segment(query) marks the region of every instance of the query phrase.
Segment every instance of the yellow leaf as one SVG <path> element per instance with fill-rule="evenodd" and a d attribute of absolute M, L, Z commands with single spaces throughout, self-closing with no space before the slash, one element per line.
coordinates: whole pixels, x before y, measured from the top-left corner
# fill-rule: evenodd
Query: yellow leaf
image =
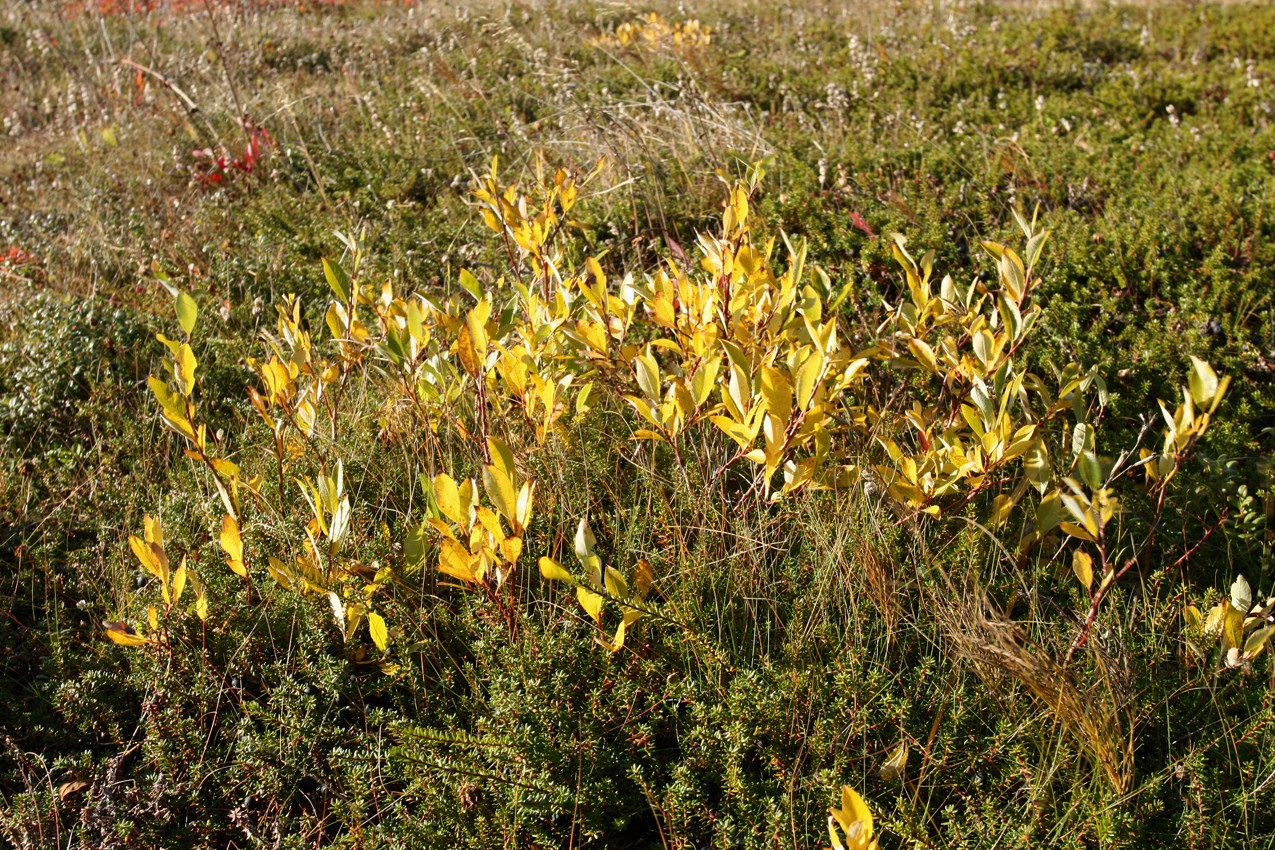
<path fill-rule="evenodd" d="M 659 367 L 649 352 L 638 355 L 634 360 L 634 364 L 637 382 L 647 398 L 659 400 L 662 393 L 662 384 Z"/>
<path fill-rule="evenodd" d="M 613 639 L 607 647 L 610 652 L 617 652 L 623 648 L 627 630 L 628 622 L 622 621 L 618 626 Z"/>
<path fill-rule="evenodd" d="M 1203 630 L 1206 635 L 1217 635 L 1221 633 L 1229 605 L 1227 602 L 1222 602 L 1211 609 L 1203 625 Z"/>
<path fill-rule="evenodd" d="M 1232 606 L 1227 604 L 1222 625 L 1223 648 L 1241 647 L 1244 643 L 1244 615 Z"/>
<path fill-rule="evenodd" d="M 157 631 L 159 627 L 158 611 L 154 605 L 149 605 L 147 609 L 147 621 L 152 631 Z"/>
<path fill-rule="evenodd" d="M 521 554 L 523 546 L 523 542 L 521 538 L 517 537 L 509 537 L 500 542 L 501 555 L 508 563 L 513 564 L 517 562 Z"/>
<path fill-rule="evenodd" d="M 495 465 L 484 466 L 483 473 L 484 486 L 490 499 L 500 513 L 512 524 L 516 524 L 518 498 L 516 489 L 511 481 L 510 476 Z M 493 460 L 498 457 L 493 454 Z"/>
<path fill-rule="evenodd" d="M 1093 577 L 1092 560 L 1091 556 L 1078 549 L 1073 551 L 1072 566 L 1073 572 L 1088 591 L 1092 588 Z"/>
<path fill-rule="evenodd" d="M 788 422 L 792 407 L 793 392 L 791 384 L 786 376 L 779 370 L 771 366 L 761 366 L 761 391 L 767 406 L 767 411 L 784 425 Z"/>
<path fill-rule="evenodd" d="M 475 583 L 479 580 L 474 568 L 471 554 L 465 547 L 455 540 L 445 538 L 441 541 L 439 569 L 443 573 L 470 583 Z"/>
<path fill-rule="evenodd" d="M 181 563 L 173 575 L 172 584 L 172 603 L 176 605 L 179 601 L 184 590 L 187 580 L 187 562 L 184 556 Z"/>
<path fill-rule="evenodd" d="M 1091 542 L 1096 542 L 1096 537 L 1092 534 L 1084 527 L 1071 522 L 1063 522 L 1058 525 L 1063 531 L 1072 536 Z"/>
<path fill-rule="evenodd" d="M 605 584 L 608 594 L 617 599 L 624 599 L 628 597 L 628 589 L 627 582 L 619 571 L 611 567 L 606 567 L 605 572 Z"/>
<path fill-rule="evenodd" d="M 796 395 L 798 407 L 803 411 L 809 408 L 818 385 L 818 380 L 823 369 L 825 357 L 816 349 L 810 349 L 806 357 L 797 370 L 796 375 Z"/>
<path fill-rule="evenodd" d="M 1243 575 L 1239 575 L 1231 587 L 1230 596 L 1231 605 L 1242 614 L 1248 614 L 1252 605 L 1252 594 L 1250 586 Z"/>
<path fill-rule="evenodd" d="M 133 552 L 143 567 L 154 576 L 163 580 L 164 576 L 158 559 L 151 545 L 144 542 L 135 535 L 130 535 L 129 542 Z"/>
<path fill-rule="evenodd" d="M 295 586 L 295 581 L 291 572 L 285 564 L 279 559 L 271 555 L 268 560 L 268 571 L 277 583 L 286 589 L 292 590 Z"/>
<path fill-rule="evenodd" d="M 1204 622 L 1203 617 L 1199 609 L 1194 605 L 1187 605 L 1183 611 L 1183 615 L 1189 627 L 1196 629 L 1202 629 Z"/>
<path fill-rule="evenodd" d="M 446 517 L 463 529 L 467 529 L 469 525 L 468 509 L 463 509 L 457 482 L 446 473 L 440 473 L 434 477 L 434 490 L 435 498 L 439 508 Z"/>
<path fill-rule="evenodd" d="M 228 479 L 234 479 L 239 477 L 241 473 L 240 468 L 234 463 L 224 459 L 219 458 L 215 458 L 210 461 L 213 468 L 218 474 Z"/>
<path fill-rule="evenodd" d="M 836 847 L 847 847 L 851 850 L 867 850 L 872 847 L 873 821 L 872 816 L 861 796 L 846 785 L 842 790 L 841 808 L 832 808 L 829 826 L 829 832 Z M 848 844 L 843 844 L 834 829 L 834 819 L 845 834 Z"/>
<path fill-rule="evenodd" d="M 560 563 L 553 559 L 543 555 L 539 560 L 539 571 L 543 578 L 550 581 L 566 581 L 571 583 L 575 583 L 575 579 Z"/>
<path fill-rule="evenodd" d="M 379 613 L 368 611 L 367 618 L 370 635 L 375 645 L 383 652 L 386 650 L 388 643 L 388 631 L 383 617 Z"/>
<path fill-rule="evenodd" d="M 495 513 L 483 506 L 478 506 L 475 511 L 475 516 L 479 524 L 496 543 L 503 541 L 506 536 Z M 476 537 L 471 531 L 471 546 Z"/>
<path fill-rule="evenodd" d="M 525 482 L 520 489 L 518 495 L 516 513 L 516 525 L 520 528 L 526 528 L 530 521 L 532 512 L 533 504 L 534 484 L 531 482 Z"/>
<path fill-rule="evenodd" d="M 493 436 L 488 436 L 487 443 L 490 457 L 494 466 L 512 480 L 517 476 L 512 450 L 505 442 Z"/>
<path fill-rule="evenodd" d="M 196 594 L 194 605 L 194 611 L 197 617 L 202 621 L 206 622 L 208 614 L 208 603 L 205 584 L 193 570 L 189 575 L 190 580 Z"/>
<path fill-rule="evenodd" d="M 579 602 L 586 612 L 595 623 L 600 623 L 600 617 L 603 601 L 602 596 L 583 587 L 577 587 L 577 597 Z"/>
<path fill-rule="evenodd" d="M 244 563 L 242 541 L 238 523 L 230 514 L 226 514 L 223 519 L 222 527 L 219 538 L 219 543 L 227 555 L 227 564 L 233 572 L 241 577 L 247 577 L 247 571 Z"/>
<path fill-rule="evenodd" d="M 749 202 L 746 190 L 742 184 L 737 186 L 732 194 L 732 209 L 734 216 L 734 223 L 736 227 L 742 231 L 746 228 L 749 211 Z"/>
<path fill-rule="evenodd" d="M 1015 505 L 1014 499 L 1011 495 L 1005 494 L 1000 494 L 994 500 L 991 520 L 991 524 L 993 528 L 1003 525 L 1008 519 Z"/>
<path fill-rule="evenodd" d="M 147 543 L 154 544 L 162 549 L 164 544 L 162 524 L 159 518 L 146 515 L 144 517 L 144 538 Z"/>
<path fill-rule="evenodd" d="M 179 320 L 179 324 L 188 337 L 193 331 L 198 315 L 198 308 L 194 299 L 188 294 L 184 292 L 179 292 L 176 298 L 176 312 Z"/>
<path fill-rule="evenodd" d="M 270 362 L 261 367 L 260 372 L 267 391 L 267 396 L 271 404 L 281 404 L 289 399 L 292 394 L 292 382 L 289 370 L 286 365 L 282 363 L 276 355 Z"/>
<path fill-rule="evenodd" d="M 472 377 L 478 377 L 482 362 L 472 340 L 468 324 L 460 329 L 456 343 L 458 356 L 465 371 Z"/>
<path fill-rule="evenodd" d="M 606 325 L 583 319 L 577 323 L 576 330 L 579 335 L 592 350 L 603 355 L 607 354 L 608 336 Z"/>
<path fill-rule="evenodd" d="M 937 360 L 932 348 L 924 341 L 915 337 L 908 340 L 908 346 L 909 350 L 917 361 L 927 370 L 933 373 L 937 374 L 939 371 Z"/>
<path fill-rule="evenodd" d="M 193 442 L 198 440 L 197 434 L 190 420 L 183 415 L 176 414 L 163 409 L 162 414 L 163 422 L 180 435 Z"/>
<path fill-rule="evenodd" d="M 189 397 L 195 386 L 195 374 L 197 362 L 192 350 L 188 344 L 183 343 L 174 358 L 174 373 L 179 383 L 183 395 Z"/>
<path fill-rule="evenodd" d="M 167 383 L 154 376 L 149 376 L 148 384 L 164 412 L 182 421 L 188 421 L 185 401 L 171 390 Z"/>
<path fill-rule="evenodd" d="M 125 646 L 139 646 L 147 643 L 148 639 L 137 633 L 133 627 L 124 622 L 104 622 L 108 638 L 118 644 Z"/>
<path fill-rule="evenodd" d="M 1254 657 L 1259 654 L 1273 633 L 1275 633 L 1275 626 L 1267 625 L 1255 630 L 1247 639 L 1244 644 L 1243 649 L 1244 655 L 1249 658 Z"/>
<path fill-rule="evenodd" d="M 1219 380 L 1216 374 L 1208 363 L 1194 356 L 1191 356 L 1192 370 L 1189 376 L 1189 389 L 1190 395 L 1195 404 L 1201 408 L 1207 407 L 1217 392 Z"/>
<path fill-rule="evenodd" d="M 483 299 L 467 314 L 465 325 L 474 351 L 480 364 L 485 360 L 488 347 L 488 338 L 486 330 L 486 325 L 491 309 L 491 302 Z"/>

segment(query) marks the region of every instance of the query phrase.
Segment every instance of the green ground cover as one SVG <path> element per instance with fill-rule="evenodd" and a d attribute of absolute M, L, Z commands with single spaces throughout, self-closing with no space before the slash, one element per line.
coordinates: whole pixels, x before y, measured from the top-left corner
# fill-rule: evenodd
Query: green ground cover
<path fill-rule="evenodd" d="M 826 847 L 828 808 L 848 784 L 869 801 L 881 847 L 1262 847 L 1275 840 L 1272 673 L 1263 613 L 1236 628 L 1224 615 L 1241 573 L 1257 606 L 1270 596 L 1271 445 L 1275 435 L 1275 8 L 1260 3 L 1010 4 L 969 2 L 749 5 L 721 0 L 694 11 L 702 28 L 626 36 L 652 8 L 681 25 L 685 9 L 584 3 L 225 5 L 132 12 L 43 1 L 0 8 L 0 785 L 0 836 L 16 847 Z M 786 279 L 805 240 L 800 315 L 836 323 L 839 354 L 866 365 L 828 415 L 829 450 L 802 449 L 839 474 L 771 500 L 763 474 L 706 415 L 729 394 L 729 357 L 682 441 L 642 439 L 641 395 L 672 399 L 705 329 L 680 337 L 657 320 L 656 272 L 679 267 L 676 315 L 690 314 L 703 234 L 774 252 L 743 277 Z M 884 443 L 924 464 L 975 408 L 971 363 L 1000 395 L 1011 376 L 982 356 L 932 370 L 900 303 L 915 303 L 892 233 L 962 291 L 987 295 L 988 340 L 1014 325 L 995 300 L 1010 274 L 980 244 L 991 239 L 1026 255 L 1015 209 L 1050 233 L 1015 309 L 1039 318 L 996 359 L 1048 386 L 1016 410 L 1054 460 L 1038 482 L 1024 458 L 923 499 L 890 486 L 905 465 Z M 563 167 L 581 182 L 546 242 L 565 279 L 609 282 L 604 354 L 588 355 L 583 294 L 554 319 L 522 319 L 514 280 L 549 283 L 509 223 L 485 224 L 474 189 L 498 157 L 501 180 L 532 196 Z M 524 550 L 506 581 L 448 575 L 438 472 L 475 477 L 495 520 Z M 477 379 L 464 350 L 481 331 L 509 348 L 522 328 L 544 374 L 570 375 L 564 410 L 539 431 L 494 364 Z M 302 435 L 291 400 L 274 403 L 263 367 L 305 334 L 332 378 L 291 375 L 298 388 L 324 383 L 316 431 Z M 755 398 L 773 415 L 776 368 L 798 389 L 812 331 L 792 325 L 766 343 L 720 333 L 757 349 Z M 1039 519 L 1052 492 L 1121 505 L 1095 542 Z M 202 461 L 164 416 L 148 375 L 182 395 L 184 342 L 198 364 L 186 395 L 207 431 Z M 1213 395 L 1194 357 L 1231 382 L 1202 438 L 1165 449 L 1161 409 L 1209 408 Z M 513 483 L 534 482 L 534 513 L 522 529 L 492 494 L 490 434 L 511 445 Z M 583 578 L 595 553 L 628 581 L 601 580 L 603 631 L 570 588 L 544 578 L 541 555 Z M 169 611 L 173 573 L 143 568 L 128 538 L 160 518 L 167 555 L 199 577 Z M 930 341 L 975 352 L 981 326 L 937 306 Z M 340 497 L 324 513 L 298 483 L 333 476 L 340 460 L 349 532 L 332 534 Z M 398 375 L 415 344 L 448 376 L 436 398 Z M 250 587 L 225 564 L 226 510 L 238 514 Z M 760 164 L 744 230 L 722 220 L 734 187 Z M 244 475 L 225 505 L 212 459 L 232 461 Z M 603 646 L 632 605 L 643 609 L 618 652 Z M 324 593 L 305 593 L 297 558 L 314 555 Z M 154 641 L 120 647 L 103 623 L 125 623 Z M 1069 362 L 1103 378 L 1062 394 Z M 475 296 L 495 301 L 489 323 L 466 324 Z M 1167 486 L 1145 476 L 1162 451 L 1175 472 Z M 648 353 L 663 370 L 653 394 L 636 358 Z M 323 260 L 349 271 L 367 298 L 361 305 Z M 586 516 L 597 541 L 576 558 L 577 525 Z M 194 299 L 196 324 L 178 311 L 168 287 Z M 300 306 L 291 325 L 277 311 L 294 294 Z M 283 421 L 276 444 L 263 412 Z"/>

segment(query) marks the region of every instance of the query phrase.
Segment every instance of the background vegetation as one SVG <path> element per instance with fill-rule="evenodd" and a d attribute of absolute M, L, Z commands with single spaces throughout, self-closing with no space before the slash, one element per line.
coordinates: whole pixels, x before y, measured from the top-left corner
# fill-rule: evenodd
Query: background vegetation
<path fill-rule="evenodd" d="M 45 0 L 0 9 L 0 564 L 0 836 L 17 847 L 823 847 L 827 810 L 844 783 L 864 792 L 884 847 L 1243 847 L 1275 839 L 1272 670 L 1267 652 L 1234 667 L 1187 607 L 1208 612 L 1243 573 L 1258 603 L 1271 595 L 1269 534 L 1275 366 L 1275 9 L 1265 4 L 791 3 L 755 9 L 723 0 L 694 10 L 710 38 L 622 39 L 617 29 L 655 9 L 682 24 L 684 9 L 593 4 L 67 4 Z M 834 283 L 844 345 L 865 350 L 908 291 L 889 234 L 904 233 L 915 256 L 933 248 L 936 274 L 994 289 L 1000 272 L 979 241 L 1022 243 L 1011 209 L 1036 210 L 1051 235 L 1038 266 L 1040 319 L 1019 359 L 1042 376 L 1074 360 L 1105 377 L 1098 458 L 1159 441 L 1158 399 L 1174 410 L 1196 355 L 1232 381 L 1214 424 L 1183 465 L 1154 547 L 1112 587 L 1083 649 L 1071 652 L 1092 604 L 1061 541 L 1018 555 L 1016 535 L 982 533 L 986 513 L 931 519 L 890 500 L 871 479 L 770 502 L 737 482 L 728 503 L 667 455 L 632 442 L 636 418 L 622 403 L 574 418 L 518 463 L 538 498 L 522 561 L 499 599 L 438 581 L 436 537 L 423 544 L 428 567 L 378 593 L 394 635 L 384 654 L 366 627 L 346 641 L 326 599 L 279 589 L 265 569 L 312 510 L 282 475 L 271 500 L 285 515 L 244 526 L 253 591 L 222 564 L 222 505 L 211 475 L 164 424 L 146 377 L 165 374 L 158 333 L 184 340 L 161 276 L 197 303 L 198 410 L 223 454 L 273 480 L 271 441 L 249 399 L 286 296 L 297 294 L 319 349 L 330 291 L 322 259 L 355 268 L 339 232 L 357 238 L 363 287 L 460 299 L 462 268 L 490 285 L 511 266 L 506 242 L 483 223 L 471 191 L 496 156 L 508 181 L 607 164 L 581 191 L 565 261 L 599 257 L 611 284 L 696 255 L 698 233 L 720 234 L 729 189 L 760 160 L 768 173 L 750 197 L 755 240 L 784 231 Z M 371 378 L 352 385 L 340 446 L 359 562 L 405 577 L 431 488 L 421 486 L 423 434 Z M 567 590 L 542 580 L 535 559 L 552 554 L 573 570 L 572 534 L 587 514 L 604 558 L 631 576 L 640 558 L 654 567 L 651 611 L 613 654 Z M 208 619 L 184 618 L 164 648 L 111 643 L 103 622 L 143 624 L 161 592 L 129 548 L 148 515 L 162 519 L 167 549 L 205 578 Z M 444 433 L 438 458 L 456 478 L 482 471 L 473 444 Z M 904 411 L 897 386 L 882 378 L 863 390 L 881 411 Z M 1151 516 L 1128 479 L 1130 521 Z M 320 474 L 307 455 L 295 474 Z"/>

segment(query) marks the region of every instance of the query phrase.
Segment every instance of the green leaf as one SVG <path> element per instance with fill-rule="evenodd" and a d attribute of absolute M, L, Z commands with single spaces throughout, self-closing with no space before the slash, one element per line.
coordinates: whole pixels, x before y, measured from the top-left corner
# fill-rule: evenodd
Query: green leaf
<path fill-rule="evenodd" d="M 477 300 L 483 300 L 483 291 L 481 286 L 474 275 L 468 269 L 462 269 L 459 274 L 459 282 L 462 288 Z"/>
<path fill-rule="evenodd" d="M 1082 454 L 1079 464 L 1079 470 L 1082 481 L 1092 490 L 1098 490 L 1105 484 L 1106 472 L 1103 464 L 1092 451 L 1087 451 Z"/>
<path fill-rule="evenodd" d="M 420 569 L 424 563 L 426 544 L 426 531 L 424 525 L 416 525 L 409 529 L 404 543 L 405 569 L 409 573 Z"/>
<path fill-rule="evenodd" d="M 1078 457 L 1087 452 L 1092 452 L 1095 448 L 1095 432 L 1091 425 L 1081 422 L 1073 426 L 1071 445 L 1073 456 Z"/>
<path fill-rule="evenodd" d="M 339 264 L 333 263 L 324 258 L 322 262 L 325 277 L 334 294 L 343 302 L 347 303 L 351 301 L 351 281 L 346 273 Z"/>
<path fill-rule="evenodd" d="M 192 334 L 198 317 L 198 307 L 193 297 L 184 292 L 179 292 L 176 298 L 176 312 L 180 326 L 188 337 Z"/>

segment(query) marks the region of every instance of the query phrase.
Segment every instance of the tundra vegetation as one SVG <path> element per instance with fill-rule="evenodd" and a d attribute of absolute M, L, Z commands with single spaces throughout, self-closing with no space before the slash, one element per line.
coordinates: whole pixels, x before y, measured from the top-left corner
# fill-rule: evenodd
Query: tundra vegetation
<path fill-rule="evenodd" d="M 0 439 L 0 837 L 15 847 L 739 848 L 1252 847 L 1275 841 L 1275 685 L 1271 451 L 1275 431 L 1275 5 L 1252 3 L 795 2 L 761 8 L 720 0 L 695 8 L 609 4 L 35 0 L 0 8 Z"/>

